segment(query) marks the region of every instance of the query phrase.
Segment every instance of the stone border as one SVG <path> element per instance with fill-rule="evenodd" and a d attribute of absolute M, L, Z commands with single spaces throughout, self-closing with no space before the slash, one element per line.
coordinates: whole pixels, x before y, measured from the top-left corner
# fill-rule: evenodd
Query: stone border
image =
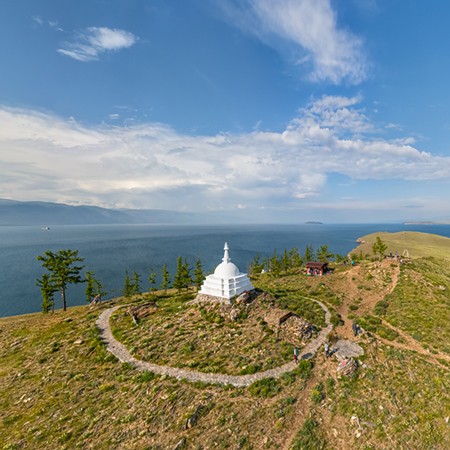
<path fill-rule="evenodd" d="M 131 354 L 128 349 L 113 336 L 110 326 L 110 317 L 117 310 L 126 305 L 120 305 L 108 309 L 102 312 L 96 322 L 99 329 L 101 338 L 105 342 L 107 350 L 109 351 L 122 362 L 132 364 L 138 371 L 150 371 L 159 375 L 166 375 L 181 380 L 185 380 L 191 382 L 199 382 L 226 385 L 231 385 L 237 387 L 243 387 L 248 386 L 256 381 L 271 377 L 278 378 L 285 372 L 293 371 L 298 365 L 293 361 L 285 364 L 276 368 L 253 374 L 245 375 L 231 375 L 212 373 L 207 373 L 195 371 L 163 365 L 159 365 L 136 359 Z M 333 327 L 330 321 L 331 315 L 327 307 L 319 301 L 311 299 L 321 306 L 325 313 L 326 327 L 322 329 L 316 338 L 303 348 L 299 356 L 300 359 L 310 359 L 326 341 Z"/>

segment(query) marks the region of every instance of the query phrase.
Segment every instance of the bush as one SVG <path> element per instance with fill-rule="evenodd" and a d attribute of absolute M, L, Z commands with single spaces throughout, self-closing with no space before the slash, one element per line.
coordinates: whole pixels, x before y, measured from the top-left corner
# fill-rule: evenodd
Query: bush
<path fill-rule="evenodd" d="M 321 402 L 325 397 L 324 392 L 324 387 L 322 383 L 320 382 L 312 389 L 311 396 L 312 401 L 317 404 Z"/>
<path fill-rule="evenodd" d="M 155 378 L 155 374 L 153 372 L 149 371 L 144 371 L 136 377 L 136 380 L 140 382 L 147 382 L 151 381 Z"/>
<path fill-rule="evenodd" d="M 388 306 L 388 303 L 384 300 L 378 301 L 374 308 L 374 313 L 377 315 L 382 316 L 386 315 Z"/>
<path fill-rule="evenodd" d="M 253 383 L 249 386 L 249 391 L 252 396 L 257 396 L 265 398 L 272 397 L 279 393 L 281 389 L 281 387 L 278 383 L 274 378 L 268 378 L 260 380 Z"/>
<path fill-rule="evenodd" d="M 324 450 L 326 447 L 326 442 L 322 437 L 318 435 L 318 425 L 317 421 L 313 418 L 308 418 L 303 425 L 301 429 L 296 436 L 292 446 L 292 450 Z"/>
<path fill-rule="evenodd" d="M 310 360 L 300 360 L 297 367 L 297 368 L 292 371 L 293 374 L 297 375 L 301 378 L 305 380 L 309 378 L 311 374 L 313 366 L 313 364 Z"/>

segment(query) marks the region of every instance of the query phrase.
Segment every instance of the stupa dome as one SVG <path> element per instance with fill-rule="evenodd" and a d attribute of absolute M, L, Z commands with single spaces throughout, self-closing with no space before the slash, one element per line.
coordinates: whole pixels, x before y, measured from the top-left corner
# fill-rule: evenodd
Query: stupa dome
<path fill-rule="evenodd" d="M 214 272 L 214 275 L 218 277 L 226 279 L 233 278 L 239 275 L 240 273 L 238 268 L 234 263 L 230 262 L 223 262 L 217 266 Z"/>

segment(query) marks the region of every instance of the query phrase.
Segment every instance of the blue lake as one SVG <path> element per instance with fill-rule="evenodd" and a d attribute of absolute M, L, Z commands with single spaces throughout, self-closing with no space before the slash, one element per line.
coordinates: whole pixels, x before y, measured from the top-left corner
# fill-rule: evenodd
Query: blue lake
<path fill-rule="evenodd" d="M 107 298 L 118 296 L 123 288 L 126 269 L 131 273 L 138 272 L 141 276 L 143 290 L 148 290 L 148 274 L 153 271 L 157 273 L 159 285 L 162 265 L 166 263 L 172 276 L 175 271 L 177 256 L 184 256 L 193 267 L 197 258 L 201 258 L 205 272 L 212 272 L 223 256 L 223 246 L 225 241 L 229 243 L 231 260 L 243 271 L 247 271 L 249 264 L 257 253 L 264 257 L 272 255 L 275 248 L 279 253 L 296 246 L 303 255 L 306 245 L 312 245 L 315 250 L 325 243 L 333 253 L 346 254 L 356 247 L 356 238 L 377 231 L 421 231 L 450 237 L 450 225 L 412 225 L 390 224 L 324 225 L 302 224 L 297 225 L 176 226 L 126 225 L 53 226 L 47 231 L 37 227 L 0 227 L 0 317 L 40 311 L 42 298 L 35 281 L 45 272 L 36 257 L 48 250 L 70 249 L 79 251 L 79 256 L 84 258 L 85 271 L 93 271 L 108 293 Z M 84 285 L 69 286 L 67 296 L 68 306 L 85 304 Z M 55 294 L 55 307 L 61 307 L 60 297 Z"/>

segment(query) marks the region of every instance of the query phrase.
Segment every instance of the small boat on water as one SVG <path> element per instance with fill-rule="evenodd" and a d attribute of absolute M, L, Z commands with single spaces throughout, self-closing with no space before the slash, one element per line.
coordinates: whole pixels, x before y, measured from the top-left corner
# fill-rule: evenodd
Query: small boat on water
<path fill-rule="evenodd" d="M 51 230 L 50 229 L 50 227 L 48 226 L 44 227 L 42 227 L 42 230 L 47 231 Z"/>

